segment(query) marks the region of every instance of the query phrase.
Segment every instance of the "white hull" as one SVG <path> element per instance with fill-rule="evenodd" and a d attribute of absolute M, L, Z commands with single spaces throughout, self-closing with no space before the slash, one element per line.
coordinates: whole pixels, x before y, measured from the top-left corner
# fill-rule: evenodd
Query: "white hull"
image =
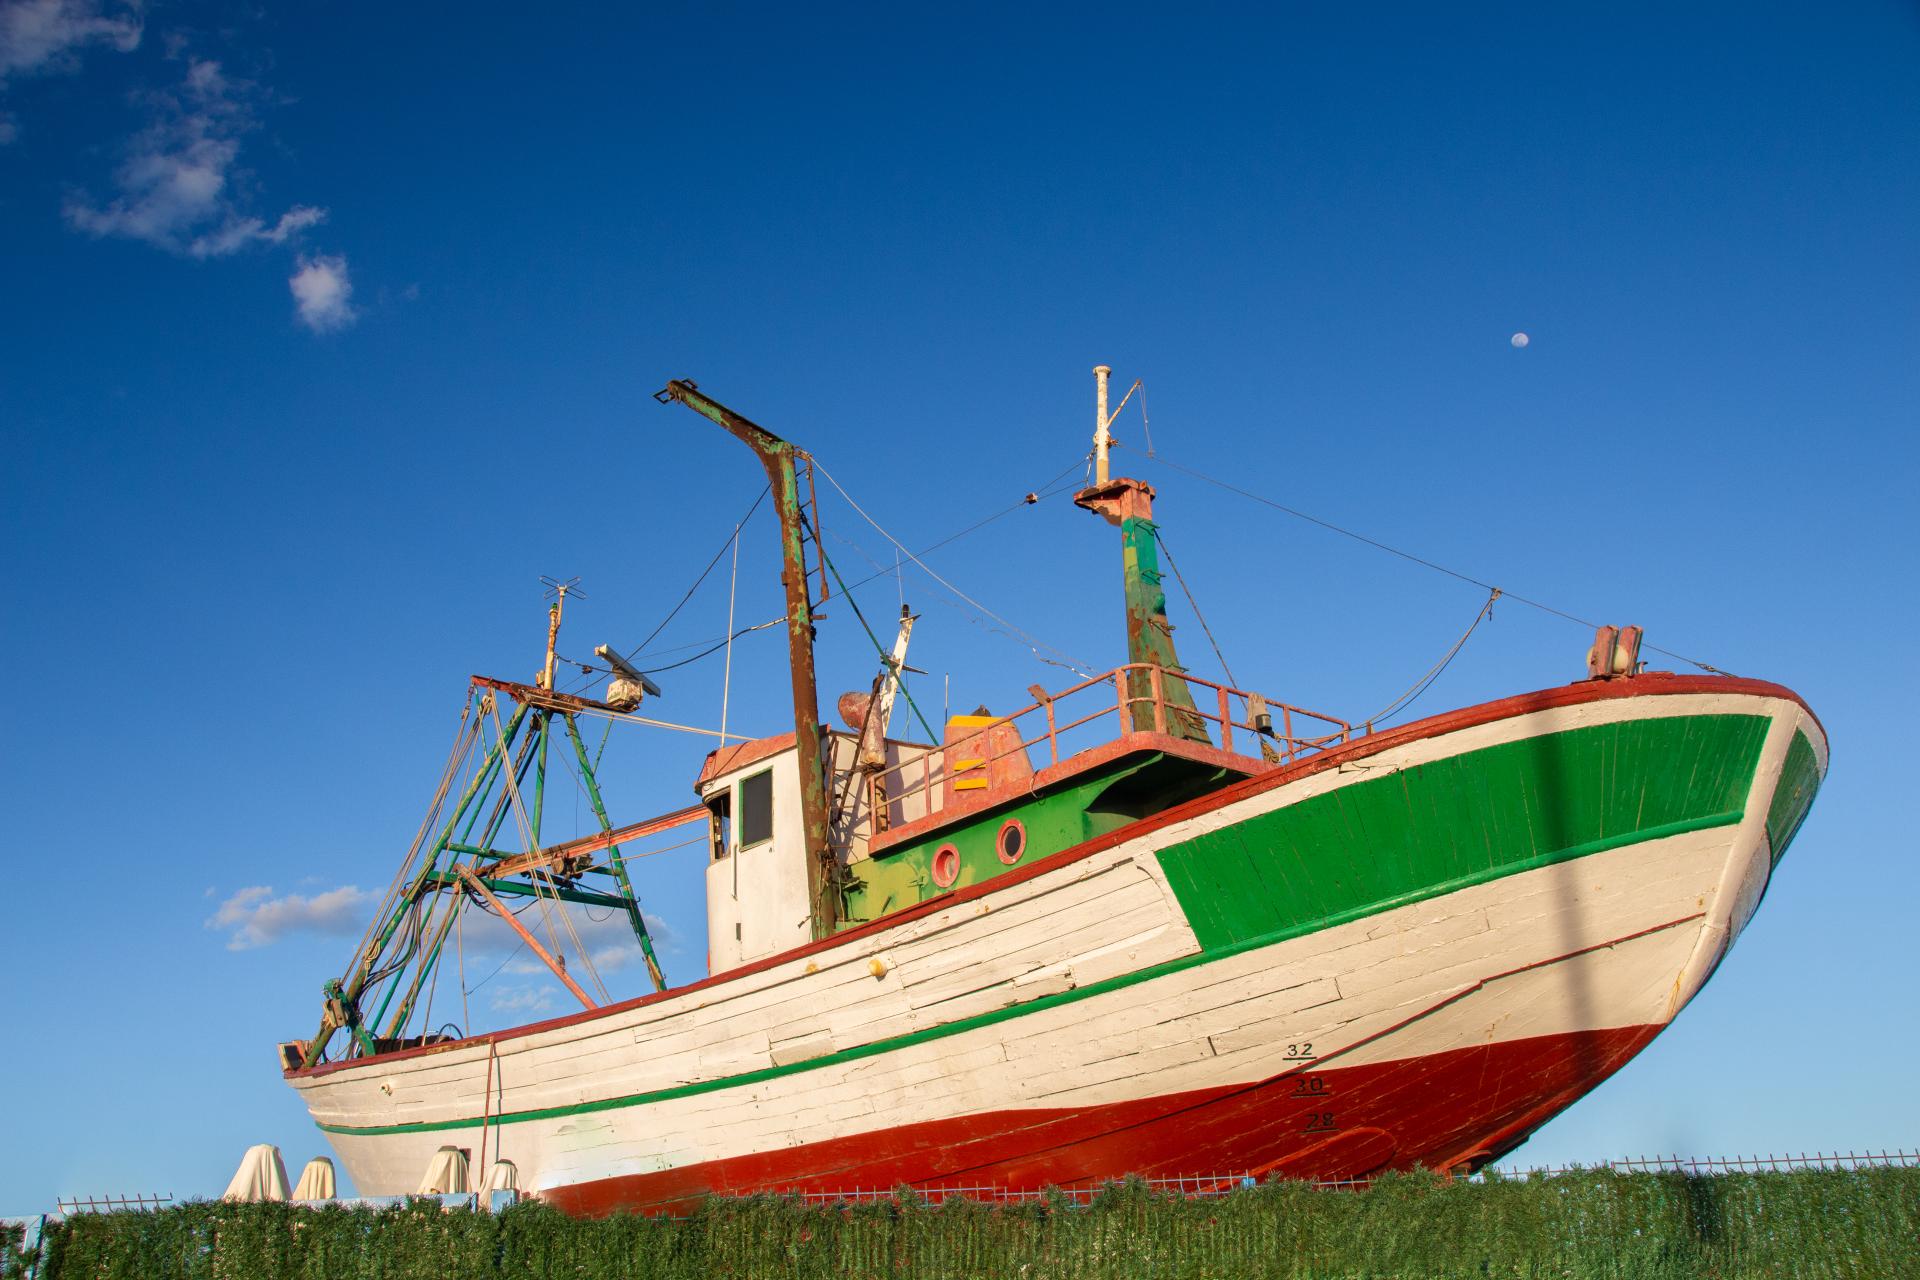
<path fill-rule="evenodd" d="M 1086 1111 L 1252 1084 L 1293 1072 L 1361 1069 L 1490 1046 L 1606 1030 L 1651 1035 L 1693 997 L 1752 913 L 1769 876 L 1766 812 L 1793 734 L 1808 734 L 1825 766 L 1825 737 L 1798 702 L 1742 693 L 1613 698 L 1522 715 L 1406 742 L 1080 857 L 980 896 L 799 956 L 640 1003 L 431 1052 L 291 1076 L 362 1194 L 410 1192 L 437 1150 L 448 1143 L 516 1163 L 522 1188 L 543 1192 L 724 1162 L 1009 1111 Z M 1764 715 L 1772 721 L 1740 821 L 1631 843 L 1487 880 L 1266 945 L 1205 955 L 1155 851 L 1309 797 L 1488 745 L 1620 719 L 1712 714 Z"/>

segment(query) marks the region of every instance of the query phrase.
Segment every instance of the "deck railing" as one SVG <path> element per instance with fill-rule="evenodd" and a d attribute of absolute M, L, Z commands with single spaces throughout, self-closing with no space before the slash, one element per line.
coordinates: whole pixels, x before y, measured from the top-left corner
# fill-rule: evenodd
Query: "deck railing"
<path fill-rule="evenodd" d="M 1030 685 L 1035 702 L 994 719 L 960 741 L 913 754 L 876 775 L 886 799 L 892 826 L 943 811 L 953 790 L 988 789 L 1006 779 L 1049 768 L 1085 750 L 1138 733 L 1204 736 L 1207 744 L 1261 767 L 1274 767 L 1353 740 L 1355 727 L 1343 719 L 1153 664 L 1129 663 L 1052 694 Z"/>

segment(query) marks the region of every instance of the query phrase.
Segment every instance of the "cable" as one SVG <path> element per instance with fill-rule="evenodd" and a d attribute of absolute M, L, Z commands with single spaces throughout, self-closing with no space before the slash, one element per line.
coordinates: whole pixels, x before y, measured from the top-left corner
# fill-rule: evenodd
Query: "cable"
<path fill-rule="evenodd" d="M 1187 600 L 1208 639 L 1229 683 L 1237 687 L 1240 683 L 1231 670 L 1194 596 L 1177 567 L 1176 561 L 1157 527 L 1153 531 L 1156 542 L 1165 554 L 1169 565 Z"/>
<path fill-rule="evenodd" d="M 921 549 L 920 555 L 928 554 L 1026 506 L 1030 506 L 1076 485 L 1059 486 L 1059 482 L 1071 472 L 1090 464 L 1084 457 L 1074 463 L 1050 480 L 1038 491 L 1031 493 L 1019 501 Z M 786 620 L 784 616 L 734 632 L 731 636 L 691 642 L 657 651 L 656 656 L 684 651 L 704 644 L 711 646 L 689 658 L 666 666 L 647 666 L 649 674 L 674 669 L 705 657 L 724 648 L 730 639 L 736 639 L 749 632 L 783 624 Z M 875 573 L 853 581 L 849 587 L 856 588 L 881 577 L 897 573 L 897 568 L 878 568 Z M 571 659 L 563 659 L 571 666 L 577 667 L 584 673 L 607 673 L 609 669 L 603 666 Z M 833 535 L 850 546 L 858 547 L 836 531 Z M 909 558 L 915 558 L 915 554 L 901 546 L 901 551 Z M 637 659 L 642 656 L 637 649 L 629 658 Z M 869 563 L 876 563 L 868 556 Z"/>
<path fill-rule="evenodd" d="M 1286 505 L 1158 455 L 1153 455 L 1152 460 L 1162 465 L 1280 511 L 1294 517 L 1461 581 L 1491 592 L 1498 592 L 1506 598 L 1590 629 L 1599 629 L 1597 624 L 1539 601 L 1518 595 L 1477 578 Z M 1651 644 L 1642 647 L 1714 674 L 1732 674 L 1710 664 Z"/>
<path fill-rule="evenodd" d="M 731 545 L 737 541 L 741 529 L 754 514 L 771 489 L 770 483 L 763 488 L 736 525 L 728 538 L 676 604 L 646 638 L 626 655 L 629 660 L 636 658 L 660 633 L 689 601 Z M 608 669 L 597 665 L 561 659 L 580 669 L 583 677 L 590 671 L 603 672 Z M 579 679 L 571 687 L 577 691 L 591 680 Z"/>
<path fill-rule="evenodd" d="M 893 664 L 891 655 L 881 643 L 862 613 L 852 595 L 816 536 L 815 540 L 818 553 L 836 582 L 840 585 L 842 593 L 884 663 L 891 669 Z M 903 672 L 894 669 L 893 674 L 902 693 L 906 696 L 909 706 L 927 734 L 930 742 L 939 740 L 921 712 L 907 687 Z"/>
<path fill-rule="evenodd" d="M 1499 588 L 1490 588 L 1490 594 L 1467 629 L 1439 661 L 1408 690 L 1392 702 L 1382 711 L 1362 722 L 1372 728 L 1405 710 L 1426 691 L 1451 663 L 1477 628 L 1480 623 L 1490 617 L 1495 603 L 1503 594 Z"/>
<path fill-rule="evenodd" d="M 1040 501 L 1064 491 L 1083 486 L 1076 482 L 1057 488 L 1063 478 L 1087 463 L 1085 458 L 1076 461 L 1037 490 L 1013 504 L 921 549 L 919 555 L 926 555 L 1024 507 L 1035 505 Z M 850 585 L 857 588 L 879 577 L 897 574 L 898 565 L 893 568 L 881 568 L 875 573 L 855 581 Z M 833 535 L 852 546 L 858 546 L 837 533 Z M 910 559 L 914 553 L 904 552 Z M 869 555 L 869 563 L 875 563 Z"/>
<path fill-rule="evenodd" d="M 649 674 L 672 670 L 709 656 L 725 647 L 729 641 L 753 632 L 784 624 L 786 620 L 785 616 L 739 629 L 703 651 L 683 660 L 663 666 L 649 668 Z"/>
<path fill-rule="evenodd" d="M 519 956 L 520 952 L 525 949 L 525 943 L 522 939 L 492 973 L 468 990 L 469 995 L 476 993 L 496 977 L 504 970 L 506 966 Z"/>
<path fill-rule="evenodd" d="M 1000 623 L 1021 639 L 1040 661 L 1072 671 L 1083 679 L 1093 679 L 1085 664 L 1060 650 L 1044 643 L 966 594 L 932 569 L 915 553 L 908 549 L 867 513 L 847 492 L 829 470 L 815 460 L 815 465 L 852 508 L 871 526 L 937 582 L 982 613 Z M 1048 658 L 1040 652 L 1043 647 L 1063 658 L 1064 662 Z"/>
<path fill-rule="evenodd" d="M 680 611 L 733 543 L 737 541 L 741 530 L 754 514 L 771 489 L 770 483 L 763 488 L 717 552 L 693 584 L 669 613 L 640 644 L 628 653 L 629 660 L 638 655 Z"/>

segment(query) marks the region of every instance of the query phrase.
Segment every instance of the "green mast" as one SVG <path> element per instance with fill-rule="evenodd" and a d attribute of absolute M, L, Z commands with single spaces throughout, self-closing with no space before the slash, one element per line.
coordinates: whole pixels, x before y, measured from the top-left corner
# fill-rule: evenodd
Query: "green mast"
<path fill-rule="evenodd" d="M 1174 643 L 1159 569 L 1152 506 L 1155 490 L 1142 480 L 1109 477 L 1110 421 L 1107 407 L 1109 366 L 1094 368 L 1096 380 L 1095 484 L 1075 495 L 1075 503 L 1120 527 L 1122 535 L 1124 599 L 1129 663 L 1163 669 L 1161 699 L 1165 709 L 1164 733 L 1199 744 L 1211 742 L 1195 706 Z M 1154 672 L 1134 669 L 1127 676 L 1130 718 L 1134 730 L 1154 729 Z"/>

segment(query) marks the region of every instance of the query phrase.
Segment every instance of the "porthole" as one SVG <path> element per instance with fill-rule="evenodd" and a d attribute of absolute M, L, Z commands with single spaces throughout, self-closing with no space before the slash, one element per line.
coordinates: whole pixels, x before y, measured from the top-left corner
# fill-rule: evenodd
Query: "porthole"
<path fill-rule="evenodd" d="M 957 848 L 951 844 L 944 844 L 935 851 L 931 865 L 931 872 L 934 883 L 942 889 L 951 887 L 957 879 L 960 871 L 960 858 Z"/>
<path fill-rule="evenodd" d="M 996 849 L 999 859 L 1003 864 L 1012 865 L 1018 862 L 1026 850 L 1027 838 L 1024 824 L 1017 818 L 1009 818 L 1002 824 L 996 837 Z"/>

